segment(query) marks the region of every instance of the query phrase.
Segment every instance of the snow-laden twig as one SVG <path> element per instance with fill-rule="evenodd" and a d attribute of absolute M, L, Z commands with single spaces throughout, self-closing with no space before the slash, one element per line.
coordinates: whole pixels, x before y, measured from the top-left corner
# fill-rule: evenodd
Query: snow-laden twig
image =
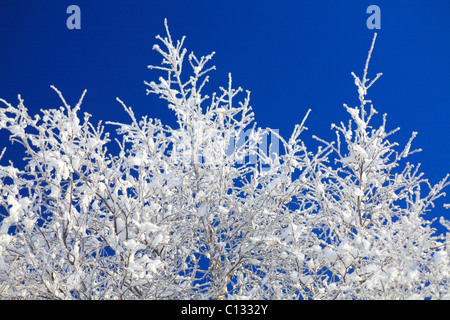
<path fill-rule="evenodd" d="M 183 47 L 185 37 L 176 42 L 172 37 L 165 19 L 166 37 L 156 36 L 159 43 L 152 48 L 163 58 L 161 65 L 149 67 L 155 80 L 146 82 L 147 92 L 164 99 L 177 118 L 177 127 L 165 126 L 161 120 L 147 117 L 137 118 L 132 108 L 117 98 L 129 118 L 128 122 L 91 123 L 89 114 L 79 117 L 85 90 L 75 107 L 71 107 L 61 92 L 52 86 L 64 105 L 58 109 L 41 110 L 41 114 L 31 118 L 20 95 L 17 107 L 1 99 L 0 129 L 9 132 L 11 141 L 24 146 L 24 165 L 0 165 L 0 298 L 13 299 L 368 299 L 449 298 L 449 233 L 437 235 L 432 222 L 425 217 L 450 184 L 449 175 L 433 186 L 420 171 L 420 166 L 404 160 L 419 150 L 411 151 L 415 131 L 403 149 L 397 150 L 399 143 L 390 141 L 399 129 L 387 130 L 386 113 L 377 129 L 372 124 L 378 113 L 366 95 L 381 73 L 371 81 L 367 77 L 376 37 L 372 41 L 361 79 L 353 73 L 361 105 L 356 107 L 344 106 L 349 115 L 348 124 L 332 125 L 337 140 L 329 142 L 314 136 L 323 145 L 311 152 L 303 139 L 309 110 L 287 140 L 277 129 L 257 127 L 248 91 L 233 87 L 231 74 L 226 85 L 211 93 L 208 87 L 209 74 L 216 68 L 208 66 L 214 53 L 198 58 Z M 109 126 L 117 129 L 113 139 L 119 146 L 117 154 L 108 152 Z M 448 231 L 450 223 L 442 217 L 439 221 Z M 8 160 L 8 151 L 4 147 L 0 160 Z M 277 152 L 278 143 L 282 144 L 285 152 Z M 367 103 L 371 104 L 368 114 L 365 109 Z"/>

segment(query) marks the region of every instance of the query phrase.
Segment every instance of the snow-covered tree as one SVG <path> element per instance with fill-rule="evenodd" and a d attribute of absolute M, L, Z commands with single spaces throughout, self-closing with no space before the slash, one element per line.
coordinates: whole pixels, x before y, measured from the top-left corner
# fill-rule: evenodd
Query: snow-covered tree
<path fill-rule="evenodd" d="M 23 145 L 25 166 L 12 164 L 0 166 L 0 297 L 7 299 L 302 299 L 449 298 L 449 234 L 438 235 L 424 216 L 448 184 L 447 177 L 434 187 L 429 184 L 412 164 L 402 160 L 416 151 L 410 151 L 413 136 L 400 153 L 388 139 L 396 130 L 386 133 L 386 116 L 378 129 L 372 128 L 370 122 L 377 112 L 366 98 L 367 90 L 379 76 L 370 82 L 367 78 L 368 66 L 375 40 L 371 47 L 362 79 L 354 75 L 361 105 L 355 108 L 345 107 L 352 118 L 348 125 L 332 126 L 338 136 L 336 142 L 326 143 L 314 152 L 309 151 L 301 139 L 309 111 L 287 140 L 275 130 L 257 128 L 248 95 L 240 99 L 243 89 L 233 89 L 230 74 L 227 87 L 209 96 L 203 93 L 212 67 L 207 66 L 213 55 L 199 58 L 183 49 L 184 39 L 173 42 L 166 23 L 167 37 L 157 37 L 161 44 L 153 47 L 163 58 L 161 66 L 149 66 L 165 74 L 156 81 L 146 82 L 148 94 L 156 94 L 166 101 L 178 120 L 175 129 L 149 117 L 136 118 L 131 107 L 117 98 L 130 118 L 129 123 L 105 123 L 116 129 L 113 142 L 102 124 L 92 125 L 89 114 L 79 115 L 85 91 L 75 107 L 70 106 L 55 87 L 64 105 L 58 109 L 42 110 L 40 115 L 30 116 L 21 96 L 17 107 L 1 99 L 0 128 L 9 131 L 11 141 Z M 268 135 L 279 140 L 284 152 L 280 154 L 267 141 Z M 108 143 L 118 143 L 120 153 L 111 155 L 106 148 Z M 448 229 L 450 223 L 442 218 L 440 222 Z M 186 66 L 191 68 L 189 76 L 185 71 Z"/>
<path fill-rule="evenodd" d="M 448 236 L 438 235 L 424 215 L 430 209 L 437 198 L 444 195 L 442 189 L 449 184 L 448 175 L 439 183 L 432 186 L 419 171 L 419 167 L 403 160 L 419 150 L 411 150 L 412 140 L 416 135 L 415 131 L 402 151 L 396 151 L 397 143 L 388 140 L 398 129 L 387 132 L 385 113 L 381 124 L 377 129 L 371 126 L 371 120 L 377 113 L 370 100 L 366 99 L 367 91 L 382 74 L 378 74 L 371 82 L 367 77 L 368 67 L 376 37 L 376 33 L 365 66 L 362 79 L 353 74 L 361 105 L 353 108 L 343 104 L 350 117 L 349 124 L 331 125 L 336 132 L 336 141 L 330 143 L 315 137 L 334 152 L 333 157 L 337 165 L 335 169 L 323 167 L 314 171 L 317 177 L 308 189 L 315 205 L 315 217 L 309 219 L 315 221 L 313 229 L 300 233 L 294 241 L 290 240 L 286 247 L 297 252 L 304 248 L 302 243 L 297 250 L 299 239 L 313 240 L 309 252 L 299 260 L 294 253 L 287 257 L 291 262 L 288 269 L 282 269 L 283 283 L 294 289 L 292 297 L 296 297 L 298 291 L 303 297 L 323 299 L 370 299 L 449 298 L 449 278 L 450 274 Z M 441 223 L 448 229 L 449 223 L 441 217 Z"/>

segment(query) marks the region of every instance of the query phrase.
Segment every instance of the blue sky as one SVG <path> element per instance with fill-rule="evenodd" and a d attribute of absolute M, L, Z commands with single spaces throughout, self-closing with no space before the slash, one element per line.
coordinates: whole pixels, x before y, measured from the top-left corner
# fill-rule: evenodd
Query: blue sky
<path fill-rule="evenodd" d="M 139 115 L 161 118 L 166 124 L 175 124 L 174 117 L 162 101 L 155 96 L 146 96 L 144 81 L 156 80 L 159 74 L 146 68 L 149 64 L 158 65 L 162 58 L 152 49 L 157 34 L 164 34 L 163 20 L 167 17 L 173 38 L 187 36 L 185 47 L 199 56 L 215 51 L 213 63 L 218 69 L 212 73 L 208 89 L 210 93 L 227 84 L 227 74 L 231 71 L 234 84 L 251 91 L 251 102 L 259 126 L 279 129 L 282 136 L 289 136 L 296 123 L 300 123 L 308 108 L 312 109 L 307 125 L 310 129 L 303 137 L 312 149 L 316 143 L 309 137 L 313 134 L 328 140 L 335 138 L 330 123 L 349 122 L 343 104 L 354 106 L 359 102 L 351 73 L 361 74 L 374 32 L 366 27 L 367 7 L 374 4 L 381 8 L 381 24 L 369 71 L 369 78 L 379 72 L 384 74 L 368 93 L 380 115 L 388 113 L 388 129 L 402 128 L 392 139 L 404 145 L 413 131 L 419 131 L 414 146 L 422 148 L 423 152 L 412 156 L 409 161 L 422 164 L 422 170 L 433 184 L 450 172 L 450 2 L 445 0 L 421 1 L 416 0 L 376 1 L 353 0 L 277 1 L 176 1 L 172 0 L 156 1 L 95 0 L 47 1 L 2 0 L 0 6 L 0 97 L 16 104 L 19 92 L 32 115 L 42 108 L 54 108 L 62 105 L 50 86 L 55 84 L 72 106 L 77 102 L 83 90 L 88 91 L 81 110 L 91 113 L 94 121 L 128 121 L 127 115 L 115 98 L 119 97 Z M 73 3 L 81 8 L 81 30 L 70 30 L 66 27 L 67 7 Z M 435 215 L 449 214 L 438 201 Z M 0 147 L 8 144 L 6 133 L 0 133 Z M 7 159 L 14 159 L 15 154 L 7 153 Z"/>

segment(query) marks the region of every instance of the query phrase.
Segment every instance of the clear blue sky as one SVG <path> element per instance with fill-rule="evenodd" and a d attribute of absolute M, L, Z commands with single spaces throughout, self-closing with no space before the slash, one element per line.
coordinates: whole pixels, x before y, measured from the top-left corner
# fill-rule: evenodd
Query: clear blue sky
<path fill-rule="evenodd" d="M 186 48 L 200 56 L 216 51 L 213 63 L 218 69 L 211 74 L 212 79 L 207 90 L 217 90 L 218 85 L 226 85 L 228 72 L 232 73 L 235 85 L 251 91 L 251 102 L 259 126 L 279 129 L 283 136 L 289 136 L 296 124 L 301 121 L 309 107 L 313 110 L 306 124 L 310 129 L 303 137 L 312 149 L 316 144 L 309 138 L 313 134 L 329 140 L 334 137 L 329 124 L 349 121 L 342 103 L 354 106 L 359 102 L 351 73 L 361 74 L 374 32 L 366 27 L 367 7 L 374 4 L 381 8 L 381 25 L 369 72 L 369 77 L 379 72 L 384 74 L 370 90 L 369 95 L 380 114 L 388 113 L 388 129 L 402 128 L 392 139 L 405 144 L 413 131 L 419 132 L 414 145 L 425 150 L 411 157 L 410 162 L 422 162 L 422 170 L 432 183 L 436 183 L 450 171 L 450 0 L 371 1 L 357 0 L 332 1 L 328 0 L 254 1 L 190 1 L 74 0 L 42 1 L 2 0 L 0 4 L 0 97 L 16 104 L 19 92 L 32 114 L 43 108 L 54 108 L 62 105 L 50 86 L 54 85 L 62 91 L 68 103 L 75 104 L 85 88 L 88 92 L 81 110 L 93 114 L 93 120 L 129 121 L 127 116 L 115 98 L 119 97 L 140 116 L 145 114 L 162 119 L 165 123 L 174 124 L 174 117 L 158 97 L 146 96 L 143 81 L 155 80 L 159 74 L 146 68 L 148 64 L 160 64 L 161 58 L 152 48 L 157 34 L 164 34 L 163 19 L 167 18 L 174 39 L 186 35 Z M 73 3 L 81 8 L 81 30 L 68 30 L 66 8 Z M 449 216 L 450 212 L 443 209 L 439 201 L 435 213 Z M 0 132 L 0 148 L 7 143 L 5 134 Z M 15 157 L 9 153 L 8 160 Z"/>

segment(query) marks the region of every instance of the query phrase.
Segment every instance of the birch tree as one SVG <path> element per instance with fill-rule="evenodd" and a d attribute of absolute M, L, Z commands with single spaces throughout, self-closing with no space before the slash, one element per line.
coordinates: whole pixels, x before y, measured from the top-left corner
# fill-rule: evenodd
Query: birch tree
<path fill-rule="evenodd" d="M 336 165 L 335 169 L 323 168 L 315 170 L 317 178 L 309 191 L 316 207 L 317 219 L 314 229 L 301 235 L 306 239 L 315 238 L 310 247 L 310 253 L 300 259 L 290 254 L 291 268 L 282 271 L 283 283 L 289 283 L 293 289 L 293 298 L 300 292 L 303 297 L 322 299 L 398 299 L 449 298 L 449 284 L 448 235 L 438 235 L 425 215 L 434 205 L 435 200 L 445 194 L 441 191 L 449 184 L 448 175 L 436 185 L 431 185 L 419 170 L 420 166 L 404 161 L 411 155 L 421 150 L 412 150 L 412 141 L 418 133 L 414 132 L 404 148 L 398 150 L 399 143 L 389 141 L 398 129 L 388 131 L 385 113 L 378 129 L 370 125 L 377 112 L 371 101 L 367 99 L 368 90 L 382 74 L 377 74 L 372 81 L 368 77 L 368 68 L 376 38 L 375 34 L 361 78 L 352 73 L 357 89 L 360 105 L 353 108 L 343 104 L 350 117 L 348 124 L 332 125 L 336 133 L 336 140 L 330 143 L 314 137 L 333 151 L 333 155 Z M 296 250 L 297 243 L 291 240 L 287 247 Z M 442 217 L 440 222 L 448 229 L 449 223 Z"/>
<path fill-rule="evenodd" d="M 4 299 L 364 299 L 449 298 L 449 233 L 439 235 L 425 216 L 448 184 L 448 176 L 436 185 L 431 185 L 416 166 L 404 160 L 419 150 L 411 150 L 415 132 L 402 150 L 389 139 L 397 130 L 387 131 L 386 114 L 380 127 L 372 128 L 371 121 L 378 114 L 366 94 L 381 74 L 368 80 L 368 67 L 375 41 L 374 37 L 362 78 L 353 74 L 361 105 L 353 108 L 344 105 L 350 117 L 348 124 L 332 125 L 337 141 L 328 142 L 316 137 L 324 145 L 314 151 L 309 150 L 300 136 L 306 131 L 307 112 L 287 140 L 275 130 L 259 128 L 255 122 L 248 92 L 233 88 L 231 74 L 226 86 L 209 95 L 205 94 L 210 74 L 215 68 L 209 65 L 214 53 L 200 58 L 184 49 L 184 37 L 177 42 L 172 39 L 166 22 L 166 33 L 152 49 L 163 58 L 160 66 L 150 66 L 155 80 L 146 82 L 147 94 L 158 95 L 176 115 L 177 125 L 172 127 L 147 116 L 137 119 L 131 106 L 117 97 L 129 119 L 128 123 L 109 122 L 92 124 L 88 113 L 80 114 L 85 91 L 73 108 L 64 98 L 63 94 L 52 87 L 63 103 L 59 109 L 41 110 L 40 114 L 30 115 L 21 96 L 17 106 L 4 100 L 0 113 L 0 128 L 9 132 L 10 141 L 22 145 L 24 166 L 6 162 L 9 150 L 1 152 L 0 182 L 0 296 Z M 113 142 L 119 146 L 118 154 L 111 154 L 106 147 Z M 267 142 L 268 136 L 281 145 L 282 153 Z M 448 230 L 450 223 L 442 217 L 439 222 Z"/>

